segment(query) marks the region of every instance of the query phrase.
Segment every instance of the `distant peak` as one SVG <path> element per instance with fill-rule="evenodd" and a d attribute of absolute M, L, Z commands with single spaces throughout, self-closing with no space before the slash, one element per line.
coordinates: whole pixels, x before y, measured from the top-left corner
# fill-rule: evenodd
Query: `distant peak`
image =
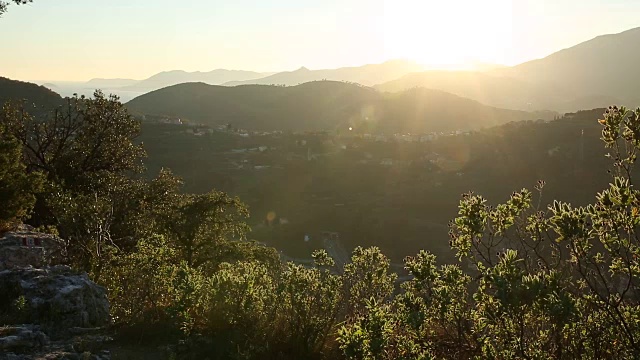
<path fill-rule="evenodd" d="M 310 71 L 309 69 L 303 66 L 296 70 L 297 72 L 301 72 Z"/>
<path fill-rule="evenodd" d="M 381 63 L 384 64 L 411 64 L 412 62 L 407 59 L 391 59 Z"/>

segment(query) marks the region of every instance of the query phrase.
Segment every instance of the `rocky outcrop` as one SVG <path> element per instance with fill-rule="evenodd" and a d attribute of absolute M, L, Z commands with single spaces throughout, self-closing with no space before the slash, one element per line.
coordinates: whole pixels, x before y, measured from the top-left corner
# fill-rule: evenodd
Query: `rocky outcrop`
<path fill-rule="evenodd" d="M 6 326 L 0 328 L 0 360 L 33 360 L 37 359 L 58 360 L 111 360 L 110 352 L 102 349 L 105 342 L 111 339 L 99 335 L 77 336 L 63 339 L 55 341 L 51 341 L 39 326 L 30 324 Z"/>
<path fill-rule="evenodd" d="M 29 228 L 15 232 L 7 233 L 0 237 L 0 360 L 19 359 L 109 359 L 109 354 L 101 350 L 101 345 L 109 338 L 102 335 L 104 327 L 109 323 L 109 305 L 105 289 L 91 281 L 86 273 L 77 272 L 67 266 L 57 264 L 64 260 L 64 242 L 55 236 L 38 233 Z M 93 344 L 89 349 L 86 344 Z"/>
<path fill-rule="evenodd" d="M 8 326 L 0 330 L 0 353 L 6 353 L 15 351 L 19 352 L 24 349 L 43 348 L 49 344 L 49 339 L 47 335 L 41 331 L 39 327 L 35 325 L 21 325 L 19 326 Z"/>
<path fill-rule="evenodd" d="M 64 261 L 64 242 L 59 238 L 53 235 L 35 232 L 32 228 L 24 226 L 20 231 L 5 233 L 0 239 L 0 270 L 31 266 L 36 267 L 41 267 L 63 263 Z"/>
<path fill-rule="evenodd" d="M 106 294 L 106 290 L 92 282 L 85 273 L 77 273 L 67 266 L 59 265 L 54 267 L 40 268 L 17 268 L 0 271 L 0 289 L 4 290 L 4 295 L 0 295 L 7 302 L 13 299 L 14 307 L 16 301 L 24 302 L 21 310 L 26 321 L 42 325 L 51 333 L 63 333 L 72 328 L 77 327 L 84 328 L 106 326 L 109 320 L 109 305 Z"/>

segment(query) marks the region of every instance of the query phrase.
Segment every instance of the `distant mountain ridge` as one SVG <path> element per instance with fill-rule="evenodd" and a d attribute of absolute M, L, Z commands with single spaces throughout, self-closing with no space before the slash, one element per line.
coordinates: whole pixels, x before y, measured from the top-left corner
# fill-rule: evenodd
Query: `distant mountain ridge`
<path fill-rule="evenodd" d="M 139 80 L 129 79 L 122 79 L 118 78 L 114 79 L 95 78 L 86 82 L 85 85 L 88 87 L 96 89 L 109 88 L 129 86 L 136 84 Z"/>
<path fill-rule="evenodd" d="M 189 72 L 181 70 L 165 71 L 154 75 L 146 79 L 140 80 L 115 78 L 113 79 L 95 78 L 85 82 L 68 82 L 66 81 L 45 83 L 42 85 L 60 92 L 63 96 L 71 96 L 75 94 L 88 96 L 92 96 L 95 90 L 99 89 L 108 94 L 114 94 L 119 96 L 123 102 L 128 101 L 135 97 L 157 89 L 182 83 L 195 82 L 203 82 L 209 84 L 215 85 L 234 80 L 244 80 L 263 77 L 271 74 L 250 71 L 218 69 L 207 72 Z"/>
<path fill-rule="evenodd" d="M 125 90 L 150 91 L 182 83 L 193 82 L 201 82 L 213 85 L 217 85 L 236 80 L 240 81 L 260 78 L 271 74 L 251 71 L 218 69 L 207 72 L 202 72 L 198 71 L 192 72 L 188 72 L 181 70 L 166 71 L 154 75 L 146 79 L 134 83 L 124 87 Z"/>
<path fill-rule="evenodd" d="M 554 53 L 542 59 L 534 60 L 509 68 L 497 69 L 491 73 L 498 75 L 508 76 L 525 81 L 535 82 L 543 85 L 558 86 L 575 94 L 579 97 L 590 96 L 607 96 L 617 98 L 624 102 L 637 99 L 640 93 L 640 46 L 640 27 L 615 34 L 602 35 L 593 39 Z"/>
<path fill-rule="evenodd" d="M 314 131 L 346 131 L 351 126 L 358 132 L 383 133 L 419 133 L 476 129 L 521 120 L 534 120 L 540 117 L 553 118 L 553 114 L 536 114 L 520 111 L 500 109 L 483 105 L 478 102 L 436 90 L 416 89 L 393 94 L 383 94 L 371 88 L 336 81 L 316 81 L 288 87 L 261 85 L 247 85 L 231 87 L 209 85 L 202 83 L 188 83 L 165 88 L 137 97 L 125 105 L 134 113 L 178 117 L 210 125 L 231 124 L 235 127 L 253 130 Z"/>
<path fill-rule="evenodd" d="M 607 106 L 613 103 L 622 104 L 632 107 L 640 105 L 640 72 L 637 65 L 640 61 L 640 27 L 615 34 L 603 35 L 552 54 L 544 58 L 530 61 L 515 66 L 507 67 L 490 64 L 479 64 L 475 68 L 483 71 L 424 71 L 424 67 L 405 60 L 392 60 L 384 63 L 334 69 L 311 70 L 303 66 L 297 70 L 268 74 L 249 71 L 219 69 L 206 72 L 188 72 L 180 70 L 162 72 L 143 80 L 123 79 L 93 79 L 85 83 L 47 83 L 47 86 L 66 96 L 76 93 L 90 96 L 96 88 L 119 95 L 125 102 L 147 92 L 182 83 L 199 82 L 214 85 L 235 86 L 253 84 L 294 86 L 312 81 L 327 80 L 341 81 L 371 86 L 382 92 L 400 92 L 420 87 L 442 91 L 473 100 L 492 107 L 525 111 L 553 110 L 560 113 Z"/>
<path fill-rule="evenodd" d="M 310 70 L 303 66 L 295 71 L 281 72 L 262 78 L 243 81 L 232 81 L 222 84 L 226 86 L 232 86 L 252 84 L 273 85 L 284 85 L 288 86 L 297 85 L 311 81 L 326 80 L 343 81 L 352 82 L 368 86 L 392 80 L 409 73 L 422 70 L 423 66 L 409 61 L 401 60 L 392 60 L 379 64 L 371 64 L 355 67 L 345 67 L 334 69 Z"/>
<path fill-rule="evenodd" d="M 640 61 L 640 27 L 617 34 L 603 35 L 542 58 L 511 67 L 502 67 L 483 72 L 453 71 L 430 71 L 408 74 L 400 78 L 375 86 L 380 91 L 400 91 L 416 87 L 423 87 L 441 90 L 478 101 L 488 105 L 519 110 L 551 110 L 565 112 L 602 107 L 615 103 L 636 106 L 640 105 L 640 72 L 638 68 Z"/>

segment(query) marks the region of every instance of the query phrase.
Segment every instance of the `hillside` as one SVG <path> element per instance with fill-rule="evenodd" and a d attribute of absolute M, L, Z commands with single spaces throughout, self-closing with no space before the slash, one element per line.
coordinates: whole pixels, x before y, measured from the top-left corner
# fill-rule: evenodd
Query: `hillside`
<path fill-rule="evenodd" d="M 640 73 L 636 70 L 640 61 L 640 28 L 635 28 L 624 32 L 616 34 L 603 35 L 550 55 L 542 59 L 530 61 L 513 67 L 496 70 L 492 74 L 511 77 L 525 81 L 534 82 L 542 85 L 554 87 L 559 86 L 578 97 L 598 95 L 617 98 L 631 106 L 640 105 L 632 102 L 637 101 L 640 93 Z"/>
<path fill-rule="evenodd" d="M 520 110 L 541 109 L 557 109 L 561 99 L 565 96 L 560 89 L 549 86 L 543 86 L 509 77 L 496 76 L 484 72 L 462 71 L 428 71 L 408 74 L 398 79 L 375 86 L 378 90 L 388 92 L 396 92 L 417 87 L 436 89 L 472 99 L 493 106 Z"/>
<path fill-rule="evenodd" d="M 420 71 L 422 66 L 407 61 L 399 60 L 393 60 L 380 64 L 372 64 L 356 67 L 346 67 L 334 69 L 310 70 L 304 67 L 294 71 L 284 72 L 277 73 L 263 78 L 245 81 L 233 81 L 223 84 L 229 86 L 233 86 L 247 84 L 279 85 L 285 85 L 290 86 L 312 81 L 325 80 L 330 80 L 352 82 L 369 86 L 395 79 L 411 72 Z"/>
<path fill-rule="evenodd" d="M 576 204 L 585 204 L 592 200 L 594 193 L 609 183 L 610 177 L 604 170 L 610 165 L 600 139 L 602 126 L 597 122 L 605 109 L 597 109 L 568 115 L 557 121 L 511 123 L 463 135 L 442 136 L 428 141 L 401 141 L 389 136 L 378 139 L 349 133 L 341 135 L 310 133 L 260 135 L 243 137 L 231 132 L 217 130 L 197 137 L 183 126 L 144 122 L 141 137 L 149 156 L 146 162 L 150 176 L 167 167 L 185 180 L 187 190 L 200 193 L 215 188 L 237 195 L 249 204 L 252 213 L 253 237 L 274 246 L 292 256 L 306 257 L 314 249 L 301 240 L 307 232 L 329 230 L 342 232 L 345 246 L 374 245 L 381 247 L 397 261 L 425 247 L 441 256 L 451 256 L 447 246 L 447 222 L 456 216 L 460 194 L 471 190 L 486 196 L 492 201 L 505 200 L 513 189 L 533 186 L 539 178 L 547 181 L 543 202 L 561 199 Z M 269 210 L 291 221 L 286 226 L 272 229 L 259 228 Z"/>
<path fill-rule="evenodd" d="M 393 92 L 418 87 L 422 87 L 441 90 L 465 97 L 493 106 L 512 109 L 527 110 L 552 110 L 560 112 L 569 112 L 587 108 L 605 107 L 613 103 L 624 103 L 630 106 L 640 105 L 640 74 L 635 70 L 640 60 L 640 50 L 637 46 L 640 41 L 640 27 L 617 34 L 604 35 L 550 55 L 542 59 L 530 61 L 513 67 L 504 67 L 485 72 L 457 71 L 429 71 L 408 74 L 398 79 L 377 85 L 376 90 Z"/>
<path fill-rule="evenodd" d="M 35 105 L 38 107 L 42 107 L 49 108 L 62 104 L 62 97 L 55 92 L 43 86 L 41 86 L 31 83 L 8 79 L 9 78 L 0 77 L 0 104 L 4 104 L 7 100 L 26 100 L 28 105 Z"/>
<path fill-rule="evenodd" d="M 290 87 L 251 85 L 233 87 L 215 86 L 199 83 L 182 84 L 162 89 L 140 96 L 126 104 L 134 114 L 159 115 L 184 118 L 194 122 L 210 125 L 230 124 L 234 127 L 252 130 L 329 131 L 345 131 L 352 126 L 356 132 L 374 133 L 450 131 L 472 129 L 514 121 L 539 118 L 538 114 L 489 107 L 474 101 L 439 91 L 431 90 L 412 90 L 396 94 L 384 94 L 367 87 L 332 81 L 318 81 Z"/>
<path fill-rule="evenodd" d="M 384 99 L 378 111 L 383 114 L 379 119 L 379 126 L 378 130 L 387 133 L 397 132 L 406 133 L 445 132 L 455 130 L 468 130 L 499 125 L 514 121 L 544 119 L 552 119 L 555 114 L 551 113 L 531 113 L 522 111 L 508 110 L 484 105 L 479 102 L 441 91 L 421 88 L 417 88 L 398 93 L 384 95 Z"/>

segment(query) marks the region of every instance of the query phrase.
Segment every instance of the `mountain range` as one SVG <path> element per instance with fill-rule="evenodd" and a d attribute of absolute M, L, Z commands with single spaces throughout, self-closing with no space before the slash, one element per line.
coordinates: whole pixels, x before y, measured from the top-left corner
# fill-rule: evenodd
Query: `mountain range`
<path fill-rule="evenodd" d="M 207 72 L 189 72 L 178 70 L 162 72 L 154 75 L 146 79 L 124 86 L 122 90 L 137 91 L 142 91 L 146 92 L 186 82 L 201 82 L 214 85 L 221 84 L 235 80 L 249 80 L 261 78 L 270 74 L 261 73 L 250 71 L 217 69 Z"/>
<path fill-rule="evenodd" d="M 420 130 L 474 128 L 513 120 L 547 118 L 556 112 L 566 112 L 622 104 L 632 107 L 640 105 L 640 72 L 637 68 L 640 63 L 640 27 L 617 34 L 601 36 L 542 58 L 511 67 L 485 66 L 483 71 L 420 71 L 420 66 L 408 61 L 396 60 L 385 63 L 335 69 L 311 70 L 305 68 L 273 74 L 218 69 L 208 72 L 167 71 L 139 81 L 130 79 L 94 79 L 83 84 L 81 94 L 89 95 L 97 86 L 108 92 L 120 93 L 123 102 L 134 99 L 127 104 L 136 113 L 177 116 L 209 124 L 231 123 L 253 129 L 286 129 L 295 130 L 332 129 L 367 118 L 375 123 L 375 129 L 416 131 Z M 3 79 L 0 83 L 0 101 L 9 97 L 28 98 L 25 93 L 32 93 L 34 103 L 53 104 L 62 98 L 44 87 Z M 455 111 L 442 109 L 433 99 L 464 108 L 478 110 L 478 119 L 466 119 L 465 110 Z M 72 85 L 52 83 L 46 86 L 66 96 L 74 93 Z M 402 104 L 408 108 L 400 112 L 397 104 Z M 494 121 L 483 116 L 497 116 Z M 374 85 L 368 87 L 348 83 Z M 437 126 L 432 117 L 440 119 Z M 531 113 L 546 110 L 550 112 Z"/>
<path fill-rule="evenodd" d="M 233 86 L 246 84 L 284 85 L 289 86 L 317 80 L 332 80 L 353 82 L 366 85 L 372 85 L 392 80 L 409 73 L 422 70 L 422 66 L 403 60 L 394 60 L 379 64 L 372 64 L 356 67 L 347 67 L 335 69 L 312 70 L 302 67 L 298 70 L 275 73 L 262 73 L 250 71 L 218 69 L 207 72 L 188 72 L 180 70 L 167 71 L 156 74 L 144 80 L 122 79 L 92 79 L 86 82 L 51 82 L 42 84 L 53 90 L 60 91 L 64 96 L 69 96 L 75 93 L 90 96 L 95 89 L 101 89 L 106 92 L 119 95 L 123 101 L 127 101 L 135 97 L 151 91 L 178 84 L 192 82 L 200 82 L 212 85 L 218 85 Z"/>
<path fill-rule="evenodd" d="M 74 87 L 54 83 L 47 86 L 66 95 L 75 93 L 90 95 L 96 87 L 120 95 L 124 102 L 147 92 L 182 83 L 200 82 L 212 85 L 234 86 L 252 84 L 293 86 L 311 81 L 324 80 L 346 81 L 374 87 L 381 92 L 396 92 L 418 87 L 440 90 L 471 99 L 490 106 L 524 111 L 545 110 L 568 112 L 606 106 L 613 103 L 626 104 L 630 106 L 640 105 L 640 73 L 636 68 L 640 60 L 640 28 L 634 28 L 618 34 L 603 35 L 552 54 L 544 58 L 530 61 L 511 67 L 486 64 L 476 67 L 479 71 L 450 71 L 424 70 L 422 66 L 405 60 L 392 60 L 384 63 L 334 69 L 312 70 L 302 67 L 296 70 L 269 74 L 249 71 L 219 69 L 207 72 L 187 72 L 179 70 L 162 72 L 143 80 L 121 79 L 94 79 Z"/>
<path fill-rule="evenodd" d="M 222 84 L 228 86 L 233 86 L 249 84 L 276 85 L 283 85 L 290 86 L 318 80 L 328 80 L 352 82 L 368 86 L 392 80 L 409 73 L 422 70 L 423 66 L 404 60 L 393 60 L 378 64 L 372 64 L 356 67 L 346 67 L 335 69 L 312 70 L 302 67 L 297 70 L 277 73 L 263 78 L 240 81 L 232 81 Z"/>
<path fill-rule="evenodd" d="M 610 96 L 626 102 L 640 98 L 640 72 L 638 66 L 640 62 L 640 27 L 615 34 L 603 35 L 569 48 L 559 51 L 544 58 L 527 62 L 513 67 L 499 69 L 491 73 L 497 75 L 511 77 L 520 80 L 567 91 L 576 97 L 603 96 Z"/>
<path fill-rule="evenodd" d="M 135 97 L 154 90 L 182 83 L 191 82 L 202 82 L 210 84 L 220 84 L 234 80 L 245 80 L 261 78 L 272 74 L 270 73 L 261 73 L 250 71 L 217 69 L 207 72 L 188 72 L 181 70 L 165 71 L 154 75 L 146 79 L 140 80 L 115 78 L 117 79 L 111 79 L 95 78 L 85 82 L 51 82 L 43 83 L 42 85 L 52 90 L 59 92 L 64 96 L 71 96 L 74 94 L 91 96 L 96 89 L 100 89 L 107 93 L 112 93 L 120 96 L 122 101 L 128 101 Z"/>
<path fill-rule="evenodd" d="M 407 74 L 401 78 L 375 86 L 378 90 L 391 92 L 404 90 L 415 87 L 423 87 L 437 89 L 473 99 L 489 105 L 522 110 L 537 110 L 548 109 L 563 112 L 607 106 L 613 103 L 635 106 L 640 105 L 640 72 L 638 68 L 640 61 L 640 27 L 617 34 L 604 35 L 557 52 L 544 58 L 527 62 L 516 66 L 499 68 L 484 72 L 450 71 L 430 71 Z"/>

